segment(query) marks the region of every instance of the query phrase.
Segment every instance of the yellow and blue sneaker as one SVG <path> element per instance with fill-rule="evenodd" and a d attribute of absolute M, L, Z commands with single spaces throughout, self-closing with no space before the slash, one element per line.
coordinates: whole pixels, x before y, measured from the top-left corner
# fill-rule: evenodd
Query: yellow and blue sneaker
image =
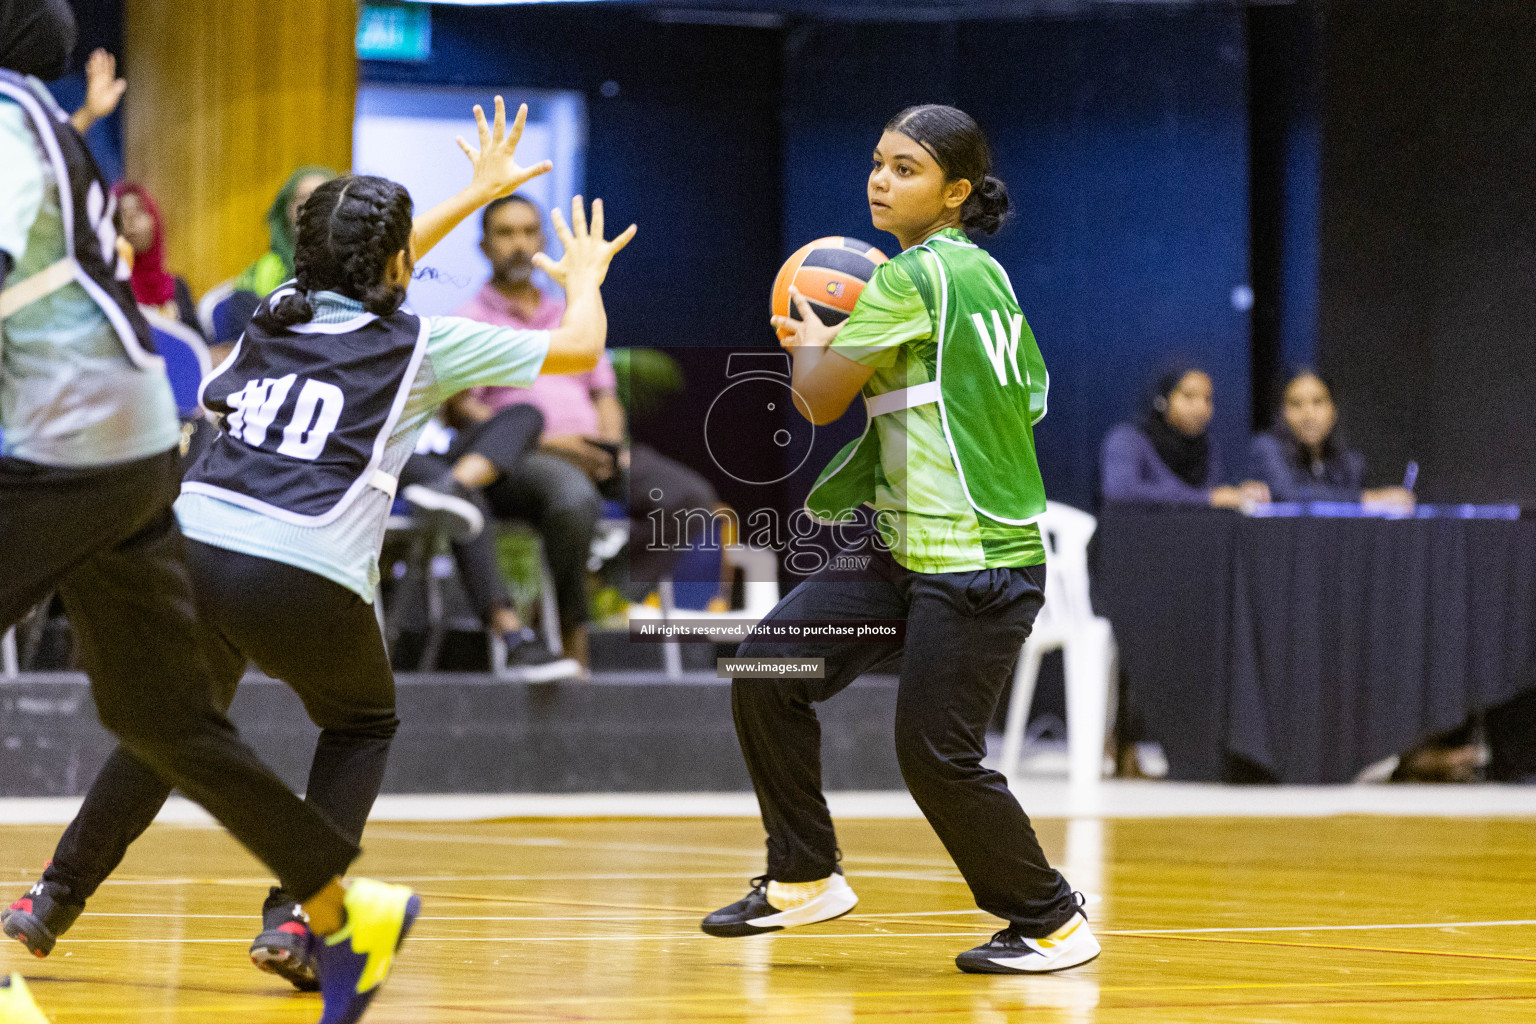
<path fill-rule="evenodd" d="M 319 1024 L 352 1024 L 362 1018 L 374 996 L 387 978 L 395 954 L 420 912 L 420 900 L 409 888 L 366 879 L 358 879 L 349 884 L 344 901 L 346 920 L 342 928 L 330 935 L 315 938 L 313 947 L 323 1002 L 323 1013 Z"/>
<path fill-rule="evenodd" d="M 8 978 L 0 978 L 0 1024 L 49 1024 L 48 1019 L 37 1005 L 20 974 L 13 974 Z"/>

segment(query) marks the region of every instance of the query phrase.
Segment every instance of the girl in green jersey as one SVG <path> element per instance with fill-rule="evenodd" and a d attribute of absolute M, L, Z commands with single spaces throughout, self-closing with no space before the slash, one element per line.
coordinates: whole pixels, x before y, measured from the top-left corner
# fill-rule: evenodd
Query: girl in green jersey
<path fill-rule="evenodd" d="M 795 588 L 767 619 L 839 621 L 905 620 L 905 636 L 886 644 L 748 641 L 737 654 L 740 659 L 823 658 L 824 679 L 735 678 L 732 686 L 735 722 L 768 833 L 768 869 L 745 898 L 706 917 L 702 928 L 716 936 L 750 935 L 832 919 L 850 911 L 858 900 L 840 871 L 837 840 L 820 784 L 820 729 L 814 708 L 866 672 L 900 665 L 895 745 L 903 778 L 984 909 L 1010 922 L 990 940 L 956 957 L 962 971 L 1033 974 L 1077 966 L 1099 953 L 1077 895 L 1046 860 L 1027 817 L 999 773 L 983 767 L 986 726 L 1044 600 L 1045 558 L 1036 519 L 1045 506 L 1031 428 L 1044 414 L 1049 376 L 1003 269 L 967 236 L 994 233 L 1009 212 L 1006 188 L 990 171 L 989 146 L 975 120 L 956 108 L 932 105 L 906 109 L 889 122 L 875 150 L 867 193 L 874 226 L 895 235 L 904 251 L 878 269 L 843 325 L 825 327 L 802 296 L 795 295 L 800 319 L 775 318 L 775 326 L 790 328 L 797 410 L 818 425 L 835 421 L 861 393 L 869 414 L 865 433 L 831 460 L 806 502 L 816 519 L 847 522 L 862 505 L 875 510 L 876 543 L 847 550 L 832 565 L 867 564 L 858 573 L 824 570 Z"/>

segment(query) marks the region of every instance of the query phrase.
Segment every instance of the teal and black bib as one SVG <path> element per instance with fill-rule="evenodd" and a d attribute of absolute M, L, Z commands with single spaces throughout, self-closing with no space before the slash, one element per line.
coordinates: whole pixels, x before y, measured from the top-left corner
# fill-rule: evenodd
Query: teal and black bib
<path fill-rule="evenodd" d="M 936 402 L 943 431 L 967 501 L 976 512 L 1002 524 L 1024 525 L 1045 511 L 1046 496 L 1037 461 L 1032 427 L 1045 415 L 1049 376 L 1032 332 L 1018 304 L 1005 271 L 990 255 L 955 231 L 945 231 L 893 259 L 914 283 L 934 327 L 938 361 L 934 381 L 865 397 L 868 419 L 863 435 L 844 448 L 822 472 L 806 501 L 807 512 L 823 521 L 847 521 L 856 508 L 873 500 L 880 458 L 878 433 L 869 430 L 874 417 Z"/>

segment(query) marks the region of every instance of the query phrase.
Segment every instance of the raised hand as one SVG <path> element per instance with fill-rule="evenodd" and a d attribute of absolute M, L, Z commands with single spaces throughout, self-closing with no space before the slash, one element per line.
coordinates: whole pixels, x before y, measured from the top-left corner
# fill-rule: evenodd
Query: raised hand
<path fill-rule="evenodd" d="M 775 329 L 793 332 L 781 340 L 781 347 L 791 350 L 803 347 L 812 348 L 824 348 L 830 344 L 842 327 L 841 323 L 829 327 L 822 322 L 809 301 L 798 289 L 791 286 L 790 291 L 790 300 L 801 314 L 799 319 L 786 316 L 772 316 L 771 322 Z"/>
<path fill-rule="evenodd" d="M 126 81 L 117 77 L 115 56 L 99 47 L 90 55 L 85 66 L 86 90 L 84 103 L 70 118 L 76 129 L 83 133 L 94 123 L 112 114 L 117 108 L 127 87 Z"/>
<path fill-rule="evenodd" d="M 633 224 L 611 241 L 604 240 L 604 212 L 602 199 L 593 200 L 590 228 L 585 213 L 582 197 L 577 196 L 572 199 L 570 227 L 558 209 L 552 211 L 551 220 L 564 251 L 558 263 L 542 252 L 533 257 L 536 265 L 558 283 L 567 288 L 574 282 L 596 286 L 602 284 L 613 256 L 623 249 L 636 234 L 637 227 Z"/>
<path fill-rule="evenodd" d="M 485 202 L 510 194 L 526 182 L 551 170 L 553 165 L 548 159 L 531 167 L 522 167 L 516 162 L 515 151 L 522 136 L 527 116 L 527 104 L 521 104 L 509 131 L 506 125 L 504 98 L 497 94 L 494 101 L 494 124 L 488 124 L 482 107 L 478 104 L 473 108 L 477 124 L 479 148 L 473 148 L 460 136 L 455 140 L 473 165 L 471 188 L 483 194 Z"/>

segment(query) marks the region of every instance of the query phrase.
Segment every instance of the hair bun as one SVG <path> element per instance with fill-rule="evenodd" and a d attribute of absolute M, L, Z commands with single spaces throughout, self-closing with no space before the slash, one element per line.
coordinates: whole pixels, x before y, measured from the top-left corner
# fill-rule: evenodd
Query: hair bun
<path fill-rule="evenodd" d="M 308 322 L 312 319 L 314 313 L 308 292 L 301 287 L 289 289 L 274 302 L 269 299 L 264 310 L 260 311 L 252 318 L 257 325 L 269 331 L 286 330 L 298 324 Z"/>
<path fill-rule="evenodd" d="M 1009 217 L 1010 201 L 1006 185 L 999 178 L 987 173 L 974 188 L 961 209 L 961 225 L 966 231 L 988 235 L 995 233 Z"/>

